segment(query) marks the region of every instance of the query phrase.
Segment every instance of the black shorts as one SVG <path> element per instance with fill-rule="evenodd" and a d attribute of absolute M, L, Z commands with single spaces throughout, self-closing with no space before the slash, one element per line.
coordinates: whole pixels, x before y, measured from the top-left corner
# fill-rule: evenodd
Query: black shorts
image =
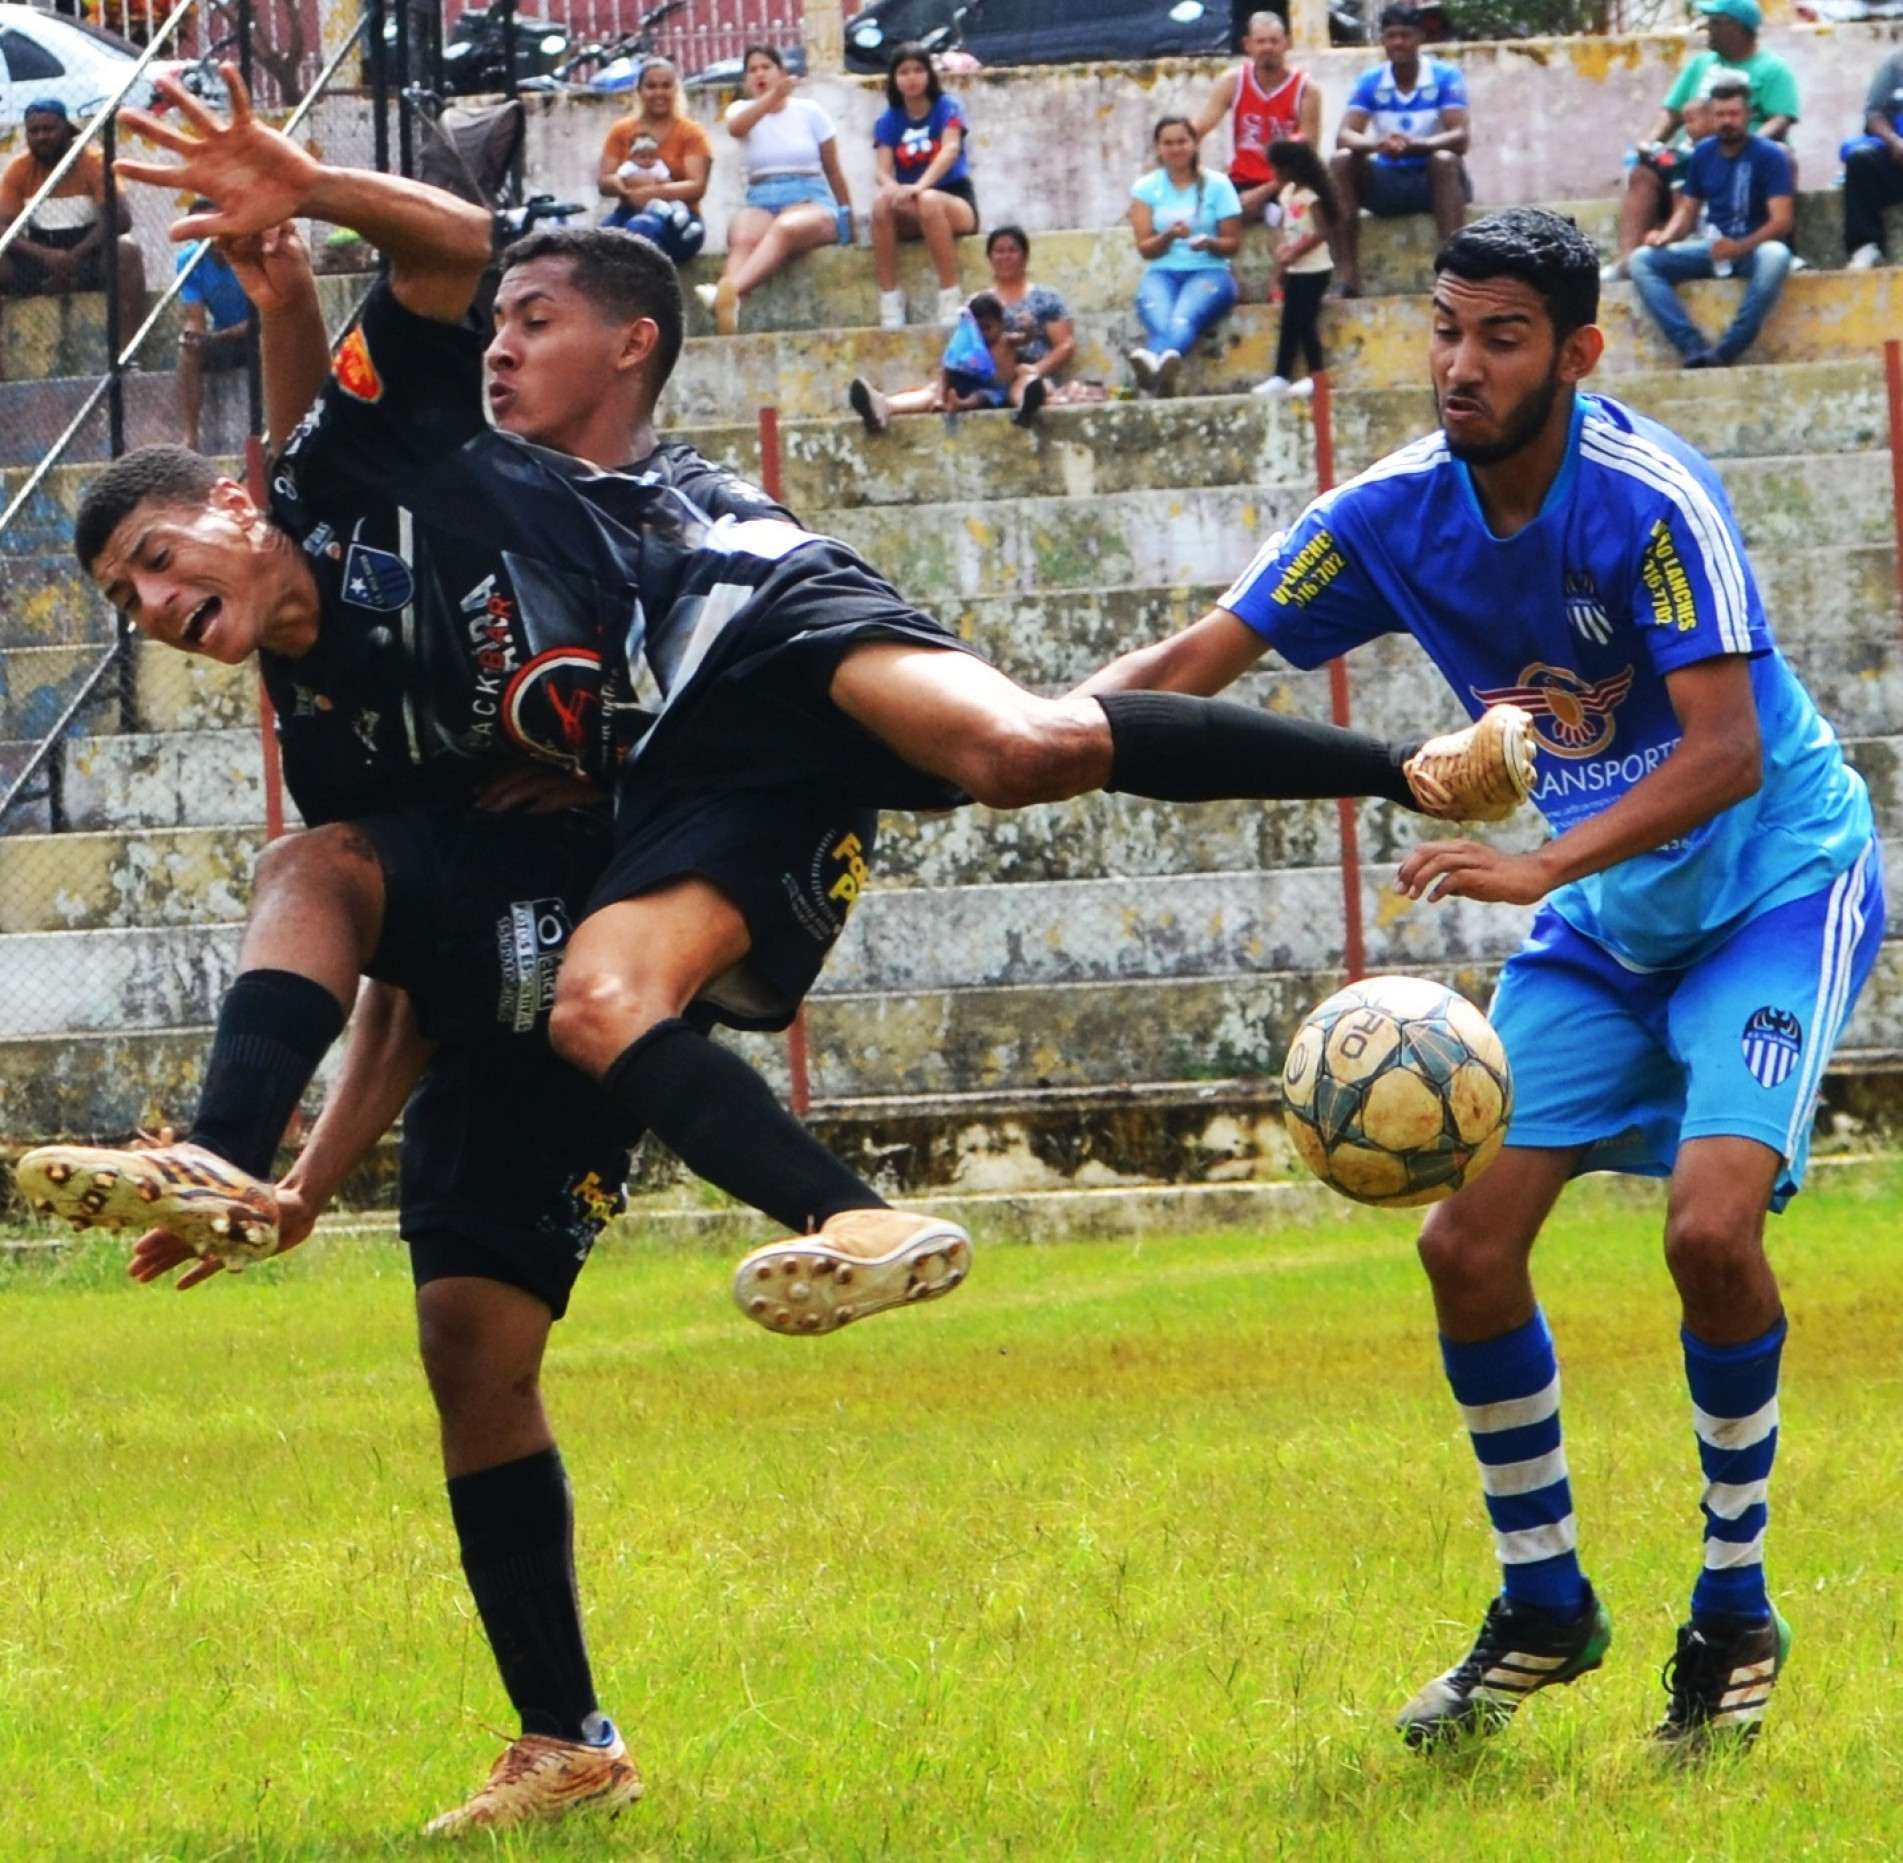
<path fill-rule="evenodd" d="M 385 885 L 384 929 L 368 974 L 409 993 L 424 1031 L 440 1044 L 403 1117 L 400 1223 L 418 1284 L 449 1275 L 474 1275 L 524 1287 L 560 1315 L 602 1224 L 621 1209 L 634 1130 L 600 1087 L 554 1055 L 546 1039 L 559 961 L 608 853 L 609 827 L 601 814 L 575 810 L 560 816 L 493 815 L 452 807 L 414 808 L 366 817 L 355 823 L 377 850 Z"/>
<path fill-rule="evenodd" d="M 980 222 L 979 210 L 974 187 L 970 177 L 953 181 L 940 181 L 934 185 L 933 191 L 945 193 L 963 201 L 971 207 L 974 217 L 974 232 Z"/>
<path fill-rule="evenodd" d="M 19 250 L 17 246 L 0 260 L 0 264 L 10 268 L 12 276 L 6 290 L 13 296 L 53 294 L 57 291 L 96 291 L 104 289 L 103 256 L 112 244 L 103 240 L 81 259 L 75 280 L 70 286 L 53 287 L 47 267 L 36 255 Z M 37 245 L 60 250 L 71 250 L 90 232 L 90 228 L 35 230 L 29 227 L 24 236 Z"/>
<path fill-rule="evenodd" d="M 624 791 L 616 822 L 616 848 L 586 908 L 591 911 L 653 891 L 673 880 L 696 876 L 716 886 L 741 910 L 752 945 L 743 963 L 714 981 L 696 1002 L 706 1019 L 742 1029 L 778 1030 L 788 1026 L 820 971 L 865 883 L 876 838 L 877 812 L 802 795 L 759 791 L 648 794 L 636 786 Z"/>

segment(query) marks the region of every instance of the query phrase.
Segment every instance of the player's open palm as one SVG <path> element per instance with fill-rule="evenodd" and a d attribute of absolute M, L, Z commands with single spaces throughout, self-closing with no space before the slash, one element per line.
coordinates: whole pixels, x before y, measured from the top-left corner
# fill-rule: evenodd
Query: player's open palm
<path fill-rule="evenodd" d="M 172 225 L 171 236 L 176 241 L 219 236 L 233 238 L 262 232 L 292 217 L 318 176 L 319 163 L 288 137 L 254 118 L 248 93 L 235 65 L 219 67 L 230 94 L 230 122 L 225 124 L 170 76 L 156 79 L 155 88 L 184 120 L 176 126 L 146 111 L 125 110 L 122 122 L 146 140 L 180 158 L 181 165 L 120 160 L 116 170 L 128 180 L 203 195 L 215 204 L 212 211 L 186 215 Z"/>

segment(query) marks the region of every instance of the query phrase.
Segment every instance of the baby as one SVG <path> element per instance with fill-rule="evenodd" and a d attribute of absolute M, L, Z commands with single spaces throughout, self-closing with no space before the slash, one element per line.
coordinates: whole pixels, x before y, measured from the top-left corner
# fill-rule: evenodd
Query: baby
<path fill-rule="evenodd" d="M 665 184 L 672 178 L 669 169 L 659 158 L 660 144 L 651 134 L 642 133 L 634 138 L 630 145 L 627 159 L 616 169 L 617 179 L 647 184 Z"/>

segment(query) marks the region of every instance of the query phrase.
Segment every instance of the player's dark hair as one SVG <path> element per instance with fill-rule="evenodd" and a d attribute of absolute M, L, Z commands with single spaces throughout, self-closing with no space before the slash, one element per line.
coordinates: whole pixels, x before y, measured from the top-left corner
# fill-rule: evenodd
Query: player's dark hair
<path fill-rule="evenodd" d="M 1423 23 L 1419 9 L 1405 0 L 1396 0 L 1396 3 L 1385 6 L 1379 15 L 1378 32 L 1399 27 L 1419 32 L 1423 30 Z"/>
<path fill-rule="evenodd" d="M 1748 100 L 1751 94 L 1749 81 L 1742 76 L 1724 78 L 1712 83 L 1705 91 L 1706 101 L 1738 99 Z"/>
<path fill-rule="evenodd" d="M 934 106 L 944 93 L 944 88 L 930 52 L 922 42 L 910 41 L 902 44 L 891 54 L 885 85 L 885 92 L 889 107 L 903 111 L 907 107 L 897 84 L 897 75 L 901 66 L 908 63 L 922 64 L 928 78 L 926 97 L 928 107 Z"/>
<path fill-rule="evenodd" d="M 741 68 L 743 73 L 756 55 L 765 57 L 776 67 L 782 71 L 786 70 L 785 61 L 781 53 L 773 46 L 763 43 L 757 43 L 748 46 L 744 49 L 741 60 Z"/>
<path fill-rule="evenodd" d="M 1331 231 L 1342 223 L 1339 202 L 1327 169 L 1320 156 L 1310 144 L 1300 139 L 1277 138 L 1270 141 L 1265 152 L 1272 169 L 1280 176 L 1315 195 L 1321 211 L 1324 228 Z"/>
<path fill-rule="evenodd" d="M 223 475 L 212 461 L 192 449 L 170 444 L 139 447 L 112 462 L 89 484 L 82 498 L 75 523 L 74 551 L 82 569 L 91 575 L 94 565 L 124 521 L 143 505 L 200 507 L 205 504 Z"/>
<path fill-rule="evenodd" d="M 571 283 L 594 308 L 612 321 L 652 320 L 658 327 L 656 392 L 669 380 L 679 355 L 684 335 L 684 309 L 679 277 L 672 261 L 651 240 L 624 230 L 601 227 L 561 227 L 536 230 L 510 245 L 500 259 L 503 273 L 535 260 L 554 258 L 569 262 Z"/>
<path fill-rule="evenodd" d="M 975 320 L 1003 322 L 1005 316 L 1005 307 L 1000 297 L 994 292 L 982 289 L 968 300 L 965 308 L 969 311 Z"/>
<path fill-rule="evenodd" d="M 993 228 L 987 238 L 984 249 L 988 259 L 999 240 L 1009 239 L 1015 242 L 1028 260 L 1031 249 L 1030 239 L 1023 228 L 1013 223 L 1004 223 Z"/>
<path fill-rule="evenodd" d="M 1599 256 L 1596 247 L 1571 219 L 1536 207 L 1512 207 L 1490 215 L 1453 235 L 1438 252 L 1433 269 L 1471 282 L 1509 276 L 1528 284 L 1542 297 L 1559 341 L 1597 320 L 1599 302 Z"/>

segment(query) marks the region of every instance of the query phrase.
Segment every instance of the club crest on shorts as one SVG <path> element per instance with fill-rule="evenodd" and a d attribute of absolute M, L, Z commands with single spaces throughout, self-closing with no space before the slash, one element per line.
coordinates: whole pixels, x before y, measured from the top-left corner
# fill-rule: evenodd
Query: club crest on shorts
<path fill-rule="evenodd" d="M 395 612 L 410 604 L 414 591 L 414 579 L 408 564 L 395 553 L 352 542 L 344 563 L 342 591 L 343 600 L 350 605 L 379 612 Z"/>
<path fill-rule="evenodd" d="M 1746 1022 L 1741 1039 L 1742 1052 L 1748 1072 L 1765 1089 L 1775 1089 L 1790 1075 L 1800 1055 L 1803 1040 L 1801 1024 L 1795 1013 L 1767 1004 L 1753 1012 Z"/>
<path fill-rule="evenodd" d="M 495 922 L 499 979 L 497 1020 L 515 1034 L 531 1034 L 540 1018 L 552 1007 L 562 958 L 573 927 L 565 902 L 557 897 L 513 902 L 507 914 Z"/>

